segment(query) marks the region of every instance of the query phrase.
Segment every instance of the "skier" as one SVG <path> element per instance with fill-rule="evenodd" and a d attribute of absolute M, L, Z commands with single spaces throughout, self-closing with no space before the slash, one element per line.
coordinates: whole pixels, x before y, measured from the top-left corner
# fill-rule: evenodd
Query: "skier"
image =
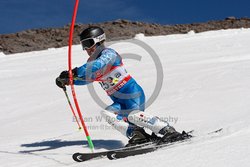
<path fill-rule="evenodd" d="M 80 40 L 83 50 L 85 50 L 89 56 L 87 63 L 79 67 L 77 67 L 72 70 L 73 78 L 73 85 L 85 85 L 93 82 L 98 81 L 111 99 L 112 99 L 113 103 L 100 113 L 106 120 L 110 124 L 116 129 L 129 138 L 128 146 L 144 143 L 158 138 L 156 134 L 163 135 L 162 141 L 167 142 L 171 142 L 184 139 L 184 133 L 179 133 L 171 126 L 166 122 L 161 120 L 157 117 L 144 113 L 145 107 L 145 96 L 143 90 L 135 80 L 126 70 L 123 64 L 121 56 L 114 50 L 110 48 L 107 48 L 103 45 L 106 38 L 104 31 L 99 27 L 93 26 L 83 30 L 80 34 Z M 56 84 L 61 88 L 66 89 L 65 85 L 69 85 L 69 71 L 63 71 L 57 79 L 56 77 Z M 144 129 L 146 127 L 152 131 L 152 135 L 147 134 Z"/>

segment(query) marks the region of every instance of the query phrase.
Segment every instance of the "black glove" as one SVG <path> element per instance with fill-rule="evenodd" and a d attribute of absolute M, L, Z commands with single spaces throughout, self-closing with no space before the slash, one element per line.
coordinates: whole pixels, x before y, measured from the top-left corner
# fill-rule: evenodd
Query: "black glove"
<path fill-rule="evenodd" d="M 68 71 L 64 71 L 59 75 L 60 76 L 56 78 L 56 85 L 61 88 L 65 90 L 66 90 L 66 89 L 65 85 L 69 85 L 69 73 Z M 77 76 L 77 67 L 72 70 L 73 78 Z"/>
<path fill-rule="evenodd" d="M 56 85 L 64 90 L 66 90 L 66 86 L 64 85 L 68 85 L 69 81 L 69 79 L 62 79 L 59 77 L 57 77 L 56 80 Z"/>
<path fill-rule="evenodd" d="M 65 71 L 61 72 L 61 73 L 59 77 L 64 78 L 69 78 L 69 72 L 68 71 Z M 72 71 L 73 78 L 77 77 L 77 72 L 78 68 L 76 66 Z"/>
<path fill-rule="evenodd" d="M 69 72 L 67 71 L 62 71 L 60 75 L 59 76 L 60 79 L 69 79 Z"/>

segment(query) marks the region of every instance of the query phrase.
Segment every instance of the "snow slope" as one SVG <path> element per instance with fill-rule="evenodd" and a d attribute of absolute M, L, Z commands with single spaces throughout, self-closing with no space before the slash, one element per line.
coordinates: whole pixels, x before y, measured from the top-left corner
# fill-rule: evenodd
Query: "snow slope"
<path fill-rule="evenodd" d="M 184 35 L 175 35 L 152 37 L 145 37 L 140 34 L 136 37 L 149 45 L 154 49 L 160 58 L 163 67 L 164 77 L 161 92 L 156 100 L 146 111 L 152 114 L 157 115 L 167 120 L 179 131 L 195 129 L 200 134 L 223 127 L 223 132 L 217 136 L 197 140 L 191 143 L 165 149 L 148 154 L 114 161 L 110 161 L 106 159 L 92 161 L 84 163 L 75 163 L 70 156 L 77 151 L 89 152 L 83 132 L 77 130 L 76 124 L 72 119 L 72 115 L 63 92 L 55 86 L 54 81 L 61 71 L 67 68 L 67 48 L 51 49 L 43 51 L 17 54 L 9 56 L 0 55 L 0 115 L 0 133 L 0 166 L 99 166 L 169 166 L 173 167 L 194 166 L 218 167 L 225 166 L 248 166 L 250 162 L 249 158 L 250 152 L 250 102 L 250 29 L 238 29 L 236 30 L 227 30 L 213 31 L 196 34 L 192 32 Z M 77 94 L 81 108 L 97 151 L 121 147 L 128 140 L 118 132 L 109 127 L 105 121 L 101 119 L 99 113 L 101 109 L 90 96 L 87 87 L 76 87 Z M 143 87 L 148 98 L 152 93 L 156 80 L 156 69 L 151 57 L 141 48 L 130 43 L 120 42 L 111 46 L 120 53 L 133 53 L 142 56 L 141 61 L 125 59 L 125 64 L 129 71 Z M 73 63 L 77 67 L 86 61 L 87 55 L 83 53 L 80 46 L 73 46 Z M 98 84 L 94 84 L 99 96 L 108 104 L 112 103 L 101 89 Z"/>

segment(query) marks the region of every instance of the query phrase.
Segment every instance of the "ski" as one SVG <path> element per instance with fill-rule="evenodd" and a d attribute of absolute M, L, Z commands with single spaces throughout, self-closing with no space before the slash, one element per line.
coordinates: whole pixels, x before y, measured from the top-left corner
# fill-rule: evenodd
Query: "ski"
<path fill-rule="evenodd" d="M 107 153 L 107 157 L 111 160 L 123 158 L 131 156 L 139 155 L 149 153 L 157 150 L 161 148 L 167 147 L 171 147 L 170 146 L 186 142 L 192 140 L 192 136 L 191 138 L 187 138 L 187 139 L 175 142 L 164 144 L 157 144 L 157 143 L 147 146 L 141 148 L 137 148 L 130 150 L 124 150 L 110 151 Z M 222 131 L 223 130 L 221 127 L 220 129 L 207 133 L 207 135 L 215 134 Z"/>
<path fill-rule="evenodd" d="M 137 145 L 136 146 L 126 147 L 110 150 L 98 152 L 90 153 L 82 153 L 78 152 L 73 154 L 72 158 L 77 162 L 82 162 L 91 160 L 104 158 L 107 157 L 111 160 L 115 159 L 124 158 L 130 156 L 138 155 L 147 153 L 152 152 L 160 148 L 164 147 L 168 147 L 175 144 L 182 143 L 190 139 L 191 138 L 184 140 L 171 143 L 163 144 L 157 144 L 157 142 L 150 142 Z M 222 131 L 222 128 L 208 133 L 207 132 L 208 135 L 216 133 Z M 192 131 L 187 132 L 188 134 L 192 134 L 193 133 L 193 129 Z"/>
<path fill-rule="evenodd" d="M 190 139 L 192 139 L 190 138 L 192 137 L 188 138 L 184 140 L 174 142 L 165 144 L 161 144 L 155 143 L 151 145 L 139 148 L 137 148 L 129 150 L 125 150 L 109 151 L 107 154 L 108 159 L 112 160 L 115 159 L 124 158 L 129 156 L 133 156 L 137 155 L 144 154 L 155 151 L 156 150 L 160 148 L 169 146 L 184 142 Z"/>
<path fill-rule="evenodd" d="M 91 153 L 80 153 L 78 152 L 73 154 L 72 158 L 77 162 L 82 162 L 95 159 L 99 159 L 102 158 L 107 157 L 108 154 L 119 151 L 125 151 L 137 149 L 150 146 L 150 145 L 154 145 L 159 141 L 154 141 L 156 142 L 149 142 L 128 147 L 124 147 L 116 149 L 104 151 Z M 192 131 L 189 131 L 188 134 L 189 134 L 193 133 L 193 129 Z"/>
<path fill-rule="evenodd" d="M 122 151 L 136 149 L 148 146 L 154 144 L 154 142 L 147 142 L 149 143 L 145 143 L 134 146 L 118 148 L 118 149 L 109 150 L 105 151 L 90 153 L 80 153 L 78 152 L 73 154 L 72 158 L 77 162 L 82 162 L 94 159 L 99 159 L 107 156 L 108 153 L 114 151 Z"/>

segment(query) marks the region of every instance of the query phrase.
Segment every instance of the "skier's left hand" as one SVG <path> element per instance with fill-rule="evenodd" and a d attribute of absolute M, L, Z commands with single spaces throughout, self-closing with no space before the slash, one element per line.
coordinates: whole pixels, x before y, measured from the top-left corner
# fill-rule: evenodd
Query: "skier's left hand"
<path fill-rule="evenodd" d="M 69 85 L 69 72 L 67 71 L 62 71 L 60 75 L 58 75 L 60 76 L 56 78 L 56 85 L 61 88 L 65 90 L 66 90 L 66 87 L 64 86 Z M 77 67 L 72 70 L 73 77 L 76 77 L 77 75 Z"/>
<path fill-rule="evenodd" d="M 64 86 L 69 84 L 69 78 L 67 79 L 62 79 L 59 77 L 57 77 L 56 80 L 56 85 L 64 90 L 66 90 L 66 86 Z"/>

